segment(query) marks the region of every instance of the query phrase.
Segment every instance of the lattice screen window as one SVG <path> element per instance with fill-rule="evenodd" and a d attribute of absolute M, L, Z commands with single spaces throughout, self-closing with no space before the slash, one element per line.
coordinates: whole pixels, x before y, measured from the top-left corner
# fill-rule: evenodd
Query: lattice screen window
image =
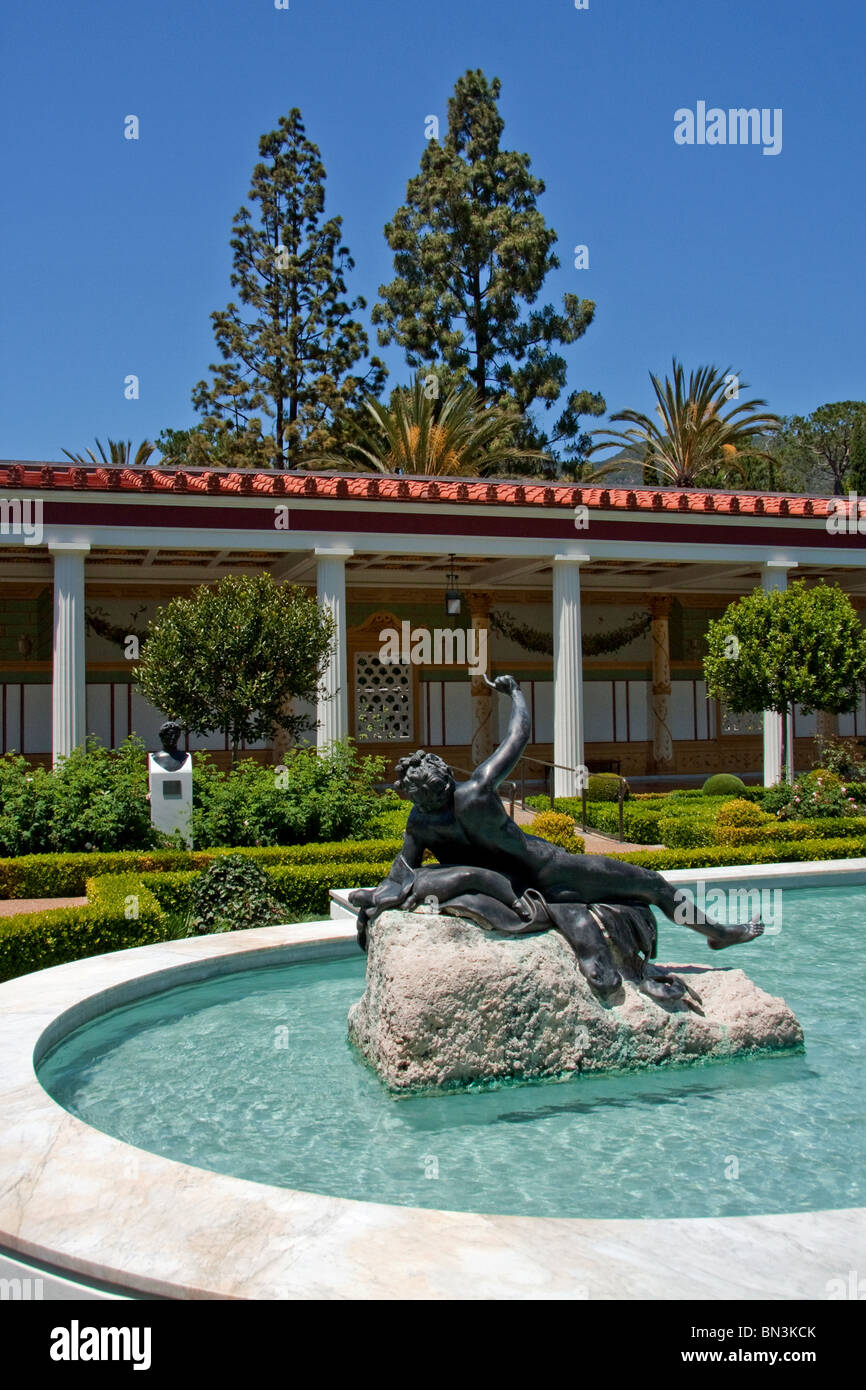
<path fill-rule="evenodd" d="M 721 731 L 723 735 L 753 735 L 760 734 L 763 729 L 763 718 L 761 713 L 747 712 L 735 714 L 722 705 L 722 726 Z"/>
<path fill-rule="evenodd" d="M 355 660 L 355 719 L 356 739 L 360 742 L 395 742 L 410 741 L 413 737 L 412 681 L 411 668 L 408 664 L 381 661 L 376 653 L 357 653 Z"/>

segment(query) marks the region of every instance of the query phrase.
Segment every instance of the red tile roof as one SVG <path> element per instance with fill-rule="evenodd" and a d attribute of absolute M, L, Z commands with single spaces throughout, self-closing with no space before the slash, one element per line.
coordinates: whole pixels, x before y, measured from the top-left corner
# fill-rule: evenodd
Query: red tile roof
<path fill-rule="evenodd" d="M 718 515 L 785 517 L 825 517 L 843 500 L 819 496 L 671 488 L 611 488 L 544 483 L 355 473 L 343 475 L 273 471 L 190 470 L 157 467 L 131 468 L 9 462 L 0 464 L 0 487 L 33 491 L 74 489 L 88 492 L 175 493 L 278 498 L 307 498 L 378 502 L 385 501 L 557 508 L 570 508 L 583 503 L 591 510 L 711 513 Z"/>

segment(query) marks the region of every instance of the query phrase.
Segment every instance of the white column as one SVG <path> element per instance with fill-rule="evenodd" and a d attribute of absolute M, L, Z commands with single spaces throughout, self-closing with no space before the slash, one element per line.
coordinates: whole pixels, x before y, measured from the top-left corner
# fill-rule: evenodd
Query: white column
<path fill-rule="evenodd" d="M 54 576 L 52 704 L 52 754 L 54 764 L 71 753 L 74 748 L 84 744 L 86 735 L 86 690 L 85 675 L 84 574 L 85 558 L 90 548 L 88 544 L 64 545 L 60 543 L 49 543 L 49 549 L 53 556 Z"/>
<path fill-rule="evenodd" d="M 763 781 L 765 786 L 772 786 L 782 780 L 782 716 L 774 711 L 763 711 Z M 768 561 L 762 569 L 762 586 L 765 591 L 783 590 L 787 588 L 787 570 L 796 567 L 796 562 L 784 561 Z M 792 719 L 789 715 L 787 734 L 790 740 L 792 730 Z"/>
<path fill-rule="evenodd" d="M 321 686 L 321 696 L 317 705 L 317 745 L 320 750 L 348 736 L 347 629 L 345 576 L 346 561 L 354 552 L 350 550 L 317 548 L 315 552 L 317 563 L 317 594 L 320 605 L 333 616 L 335 623 L 335 636 L 329 660 Z"/>
<path fill-rule="evenodd" d="M 554 763 L 559 765 L 554 772 L 554 796 L 578 796 L 580 791 L 577 769 L 584 764 L 582 682 L 583 676 L 580 599 L 580 564 L 589 560 L 587 555 L 556 555 L 553 564 L 554 704 Z"/>

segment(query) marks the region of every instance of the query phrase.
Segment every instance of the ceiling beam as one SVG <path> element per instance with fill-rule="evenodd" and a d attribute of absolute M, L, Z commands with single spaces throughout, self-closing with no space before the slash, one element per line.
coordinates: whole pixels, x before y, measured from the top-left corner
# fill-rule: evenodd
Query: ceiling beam
<path fill-rule="evenodd" d="M 311 551 L 303 553 L 300 557 L 296 553 L 292 553 L 279 560 L 270 570 L 272 577 L 279 582 L 291 582 L 309 573 L 311 568 L 315 574 L 315 557 Z"/>
<path fill-rule="evenodd" d="M 736 563 L 721 563 L 684 566 L 676 576 L 669 574 L 647 583 L 647 592 L 654 593 L 675 592 L 679 590 L 689 590 L 696 587 L 703 588 L 708 580 L 717 582 L 724 586 L 729 581 L 736 580 L 745 574 L 756 571 L 755 561 Z"/>
<path fill-rule="evenodd" d="M 551 564 L 550 557 L 537 557 L 529 559 L 507 559 L 485 565 L 480 565 L 460 577 L 460 583 L 466 587 L 485 587 L 499 583 L 507 583 L 523 576 L 539 570 Z"/>

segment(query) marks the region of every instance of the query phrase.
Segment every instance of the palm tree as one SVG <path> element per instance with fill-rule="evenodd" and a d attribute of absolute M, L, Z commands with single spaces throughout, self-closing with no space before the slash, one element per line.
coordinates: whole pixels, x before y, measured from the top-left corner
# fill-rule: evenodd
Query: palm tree
<path fill-rule="evenodd" d="M 371 400 L 364 403 L 378 430 L 375 434 L 362 434 L 363 444 L 349 443 L 345 448 L 358 457 L 349 461 L 349 466 L 386 473 L 489 476 L 526 459 L 548 460 L 544 451 L 521 448 L 513 443 L 513 431 L 520 418 L 497 404 L 483 404 L 472 386 L 451 385 L 441 396 L 431 398 L 420 375 L 411 389 L 395 390 L 390 406 Z M 347 459 L 330 454 L 309 457 L 303 461 L 308 468 L 324 463 L 346 467 Z"/>
<path fill-rule="evenodd" d="M 745 477 L 741 457 L 766 456 L 755 448 L 754 435 L 774 433 L 780 425 L 779 417 L 763 410 L 767 403 L 759 398 L 739 403 L 738 396 L 729 396 L 728 383 L 738 381 L 737 392 L 747 387 L 733 373 L 708 365 L 691 372 L 686 385 L 684 368 L 673 358 L 673 379 L 665 377 L 664 385 L 652 372 L 650 378 L 657 400 L 656 412 L 662 424 L 639 412 L 626 409 L 610 417 L 612 422 L 623 422 L 631 426 L 623 431 L 606 431 L 609 437 L 594 445 L 593 451 L 623 441 L 627 447 L 623 459 L 641 464 L 645 480 L 681 487 L 708 485 L 733 472 Z"/>
<path fill-rule="evenodd" d="M 61 450 L 73 463 L 86 465 L 89 463 L 116 466 L 127 466 L 144 467 L 155 450 L 155 445 L 146 439 L 141 443 L 133 458 L 131 441 L 120 441 L 108 439 L 108 455 L 104 450 L 98 436 L 95 441 L 99 457 L 90 449 L 86 450 L 87 457 L 80 453 L 74 454 L 65 449 Z"/>

